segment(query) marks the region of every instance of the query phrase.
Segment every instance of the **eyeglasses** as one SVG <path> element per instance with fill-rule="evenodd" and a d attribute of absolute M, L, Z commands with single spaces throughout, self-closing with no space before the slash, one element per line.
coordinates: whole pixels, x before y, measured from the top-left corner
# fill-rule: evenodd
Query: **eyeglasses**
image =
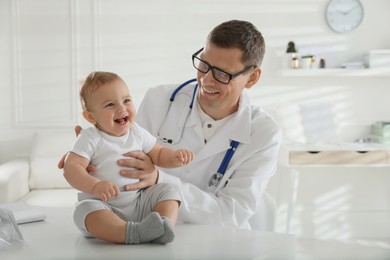
<path fill-rule="evenodd" d="M 205 49 L 204 48 L 202 48 L 192 55 L 193 66 L 199 71 L 203 73 L 207 73 L 210 69 L 212 72 L 212 76 L 213 74 L 214 79 L 221 83 L 225 84 L 229 84 L 230 80 L 231 80 L 240 75 L 250 70 L 251 69 L 256 67 L 256 65 L 252 65 L 247 67 L 243 70 L 233 74 L 228 73 L 224 71 L 212 66 L 205 61 L 204 61 L 196 56 Z"/>

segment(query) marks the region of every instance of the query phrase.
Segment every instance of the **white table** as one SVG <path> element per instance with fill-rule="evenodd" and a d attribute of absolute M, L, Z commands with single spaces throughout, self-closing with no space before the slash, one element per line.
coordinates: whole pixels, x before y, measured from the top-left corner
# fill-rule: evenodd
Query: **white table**
<path fill-rule="evenodd" d="M 287 213 L 286 233 L 291 233 L 291 223 L 297 202 L 299 183 L 300 168 L 309 167 L 368 167 L 381 167 L 390 168 L 390 146 L 376 143 L 290 143 L 286 143 L 281 146 L 279 165 L 288 168 L 290 183 L 290 189 Z"/>
<path fill-rule="evenodd" d="M 71 208 L 39 208 L 48 216 L 45 221 L 19 225 L 24 238 L 24 242 L 14 244 L 13 246 L 0 251 L 0 259 L 5 260 L 12 259 L 48 259 L 52 260 L 59 259 L 172 259 L 294 259 L 294 250 L 295 238 L 291 235 L 268 232 L 253 231 L 202 225 L 176 225 L 175 229 L 176 237 L 173 243 L 165 245 L 155 244 L 123 245 L 108 243 L 100 240 L 83 237 L 73 225 Z"/>

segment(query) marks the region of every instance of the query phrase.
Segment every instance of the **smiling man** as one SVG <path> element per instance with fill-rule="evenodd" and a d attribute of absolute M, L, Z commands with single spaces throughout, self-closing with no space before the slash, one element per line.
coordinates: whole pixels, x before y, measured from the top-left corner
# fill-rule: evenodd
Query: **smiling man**
<path fill-rule="evenodd" d="M 251 22 L 232 20 L 223 23 L 214 28 L 207 38 L 205 46 L 192 55 L 192 63 L 197 71 L 196 80 L 190 80 L 180 85 L 159 86 L 148 91 L 140 106 L 136 121 L 154 135 L 163 146 L 178 149 L 185 148 L 195 152 L 196 158 L 189 164 L 177 169 L 157 169 L 146 154 L 142 152 L 131 152 L 126 154 L 133 159 L 120 159 L 118 165 L 129 168 L 120 170 L 121 175 L 140 180 L 135 183 L 125 185 L 125 190 L 134 190 L 148 187 L 158 183 L 166 182 L 174 184 L 178 188 L 181 199 L 178 220 L 187 223 L 207 224 L 237 227 L 247 229 L 253 228 L 251 219 L 259 212 L 265 211 L 261 206 L 262 196 L 269 181 L 276 171 L 277 156 L 281 140 L 281 130 L 270 116 L 260 108 L 251 105 L 249 95 L 245 92 L 256 85 L 261 75 L 261 64 L 264 56 L 265 44 L 262 35 Z"/>

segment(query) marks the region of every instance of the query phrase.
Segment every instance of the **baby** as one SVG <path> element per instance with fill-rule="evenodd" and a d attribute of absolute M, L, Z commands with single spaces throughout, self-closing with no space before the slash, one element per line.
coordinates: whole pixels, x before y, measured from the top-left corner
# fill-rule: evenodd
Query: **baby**
<path fill-rule="evenodd" d="M 117 159 L 124 158 L 123 154 L 135 150 L 140 150 L 148 154 L 153 163 L 160 167 L 169 168 L 182 166 L 187 164 L 194 159 L 193 152 L 183 149 L 175 151 L 161 146 L 156 142 L 156 138 L 147 131 L 135 123 L 136 111 L 126 83 L 116 74 L 109 72 L 93 72 L 88 75 L 81 87 L 80 93 L 83 109 L 83 117 L 95 126 L 82 130 L 72 150 L 65 159 L 64 176 L 71 186 L 79 190 L 79 202 L 75 205 L 74 216 L 74 222 L 83 234 L 118 243 L 135 244 L 149 242 L 168 243 L 174 240 L 173 226 L 177 218 L 180 202 L 180 197 L 177 190 L 172 184 L 164 183 L 157 184 L 149 188 L 136 191 L 124 191 L 124 185 L 129 184 L 131 179 L 119 175 L 120 168 L 117 164 Z M 86 169 L 89 164 L 96 166 L 96 170 L 93 174 L 89 174 Z"/>

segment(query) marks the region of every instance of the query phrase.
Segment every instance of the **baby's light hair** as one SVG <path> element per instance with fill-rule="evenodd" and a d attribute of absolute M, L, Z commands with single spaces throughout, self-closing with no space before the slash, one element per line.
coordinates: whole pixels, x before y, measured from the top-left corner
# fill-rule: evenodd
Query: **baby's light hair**
<path fill-rule="evenodd" d="M 80 90 L 80 94 L 81 104 L 84 111 L 88 110 L 88 99 L 97 89 L 106 84 L 115 80 L 122 79 L 116 74 L 111 72 L 99 71 L 94 71 L 89 74 L 85 79 L 81 86 Z"/>

